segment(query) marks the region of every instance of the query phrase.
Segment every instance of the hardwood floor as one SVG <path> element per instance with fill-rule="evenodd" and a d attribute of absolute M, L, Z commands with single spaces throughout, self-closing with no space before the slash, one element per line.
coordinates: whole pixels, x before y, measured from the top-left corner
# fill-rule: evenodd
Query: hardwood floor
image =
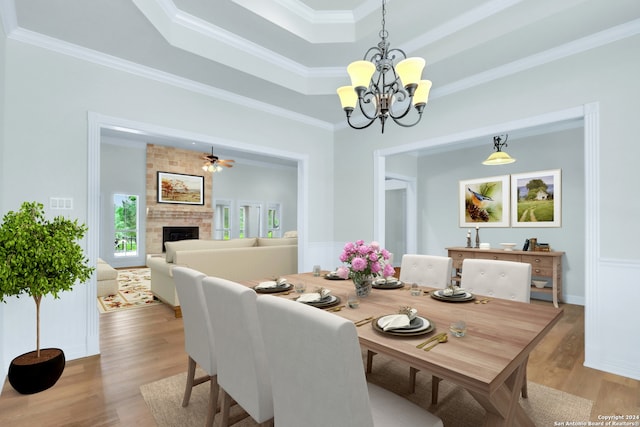
<path fill-rule="evenodd" d="M 184 351 L 182 319 L 176 319 L 172 310 L 164 305 L 100 315 L 101 355 L 68 362 L 62 377 L 52 389 L 33 395 L 19 395 L 5 382 L 0 400 L 0 427 L 22 426 L 155 426 L 154 421 L 140 393 L 140 386 L 187 370 L 187 357 Z M 640 382 L 584 367 L 584 311 L 582 306 L 563 305 L 566 314 L 531 355 L 528 370 L 528 380 L 595 401 L 592 414 L 585 414 L 584 419 L 563 421 L 598 421 L 598 415 L 640 415 Z"/>

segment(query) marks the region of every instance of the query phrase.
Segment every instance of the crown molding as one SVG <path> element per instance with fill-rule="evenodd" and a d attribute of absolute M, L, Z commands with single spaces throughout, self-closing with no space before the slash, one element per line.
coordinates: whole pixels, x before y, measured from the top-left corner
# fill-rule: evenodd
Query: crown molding
<path fill-rule="evenodd" d="M 69 43 L 21 28 L 17 28 L 7 37 L 12 40 L 21 42 L 89 62 L 165 84 L 217 99 L 243 106 L 255 110 L 267 113 L 312 126 L 331 131 L 334 129 L 332 124 L 300 113 L 236 94 L 201 83 L 129 61 Z"/>
<path fill-rule="evenodd" d="M 530 69 L 577 54 L 615 42 L 635 35 L 640 34 L 640 19 L 631 21 L 573 41 L 539 53 L 494 68 L 457 81 L 453 83 L 436 88 L 431 91 L 430 99 L 433 99 L 446 96 Z"/>

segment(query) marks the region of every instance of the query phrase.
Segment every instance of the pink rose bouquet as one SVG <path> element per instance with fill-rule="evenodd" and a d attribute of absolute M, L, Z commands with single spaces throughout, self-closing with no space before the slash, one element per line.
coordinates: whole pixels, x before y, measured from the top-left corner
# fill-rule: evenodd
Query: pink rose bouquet
<path fill-rule="evenodd" d="M 357 240 L 359 241 L 346 243 L 339 258 L 347 266 L 342 266 L 337 269 L 337 275 L 344 279 L 351 278 L 355 281 L 361 282 L 365 277 L 381 276 L 386 277 L 393 276 L 394 272 L 393 266 L 388 263 L 391 254 L 385 249 L 380 247 L 379 243 L 374 241 L 367 245 L 363 240 Z"/>

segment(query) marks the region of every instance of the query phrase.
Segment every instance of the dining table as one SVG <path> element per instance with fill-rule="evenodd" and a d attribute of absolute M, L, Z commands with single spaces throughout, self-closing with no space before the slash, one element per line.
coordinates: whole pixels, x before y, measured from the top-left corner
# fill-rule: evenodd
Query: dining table
<path fill-rule="evenodd" d="M 352 280 L 329 280 L 325 271 L 320 276 L 304 273 L 282 276 L 292 287 L 285 292 L 266 291 L 284 298 L 297 299 L 301 294 L 295 292 L 293 285 L 304 284 L 306 294 L 321 289 L 329 290 L 335 301 L 325 307 L 318 307 L 356 323 L 360 345 L 364 348 L 406 363 L 412 367 L 458 385 L 467 390 L 486 411 L 484 426 L 536 426 L 519 403 L 520 392 L 526 377 L 526 368 L 529 354 L 563 315 L 563 309 L 544 304 L 534 304 L 475 295 L 457 302 L 433 297 L 441 294 L 442 290 L 425 287 L 412 290 L 410 284 L 402 283 L 396 287 L 372 289 L 368 296 L 360 298 L 358 308 L 348 308 L 347 295 L 355 291 Z M 382 316 L 399 313 L 408 307 L 415 309 L 419 317 L 428 321 L 430 327 L 414 334 L 393 334 L 383 330 L 376 322 Z M 448 333 L 448 340 L 426 351 L 417 345 L 440 333 Z M 465 336 L 457 337 L 450 333 L 450 325 L 461 320 L 466 324 Z M 247 286 L 254 287 L 265 279 L 242 282 Z"/>

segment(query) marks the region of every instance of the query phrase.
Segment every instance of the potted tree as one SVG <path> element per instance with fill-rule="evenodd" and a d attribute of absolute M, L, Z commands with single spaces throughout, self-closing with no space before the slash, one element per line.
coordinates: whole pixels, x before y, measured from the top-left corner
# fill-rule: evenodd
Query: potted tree
<path fill-rule="evenodd" d="M 8 378 L 14 389 L 23 394 L 31 394 L 45 390 L 54 385 L 61 375 L 65 364 L 64 351 L 56 348 L 40 349 L 40 304 L 44 296 L 51 295 L 57 299 L 61 292 L 71 290 L 76 282 L 85 282 L 90 278 L 94 268 L 87 266 L 88 262 L 77 240 L 82 239 L 87 230 L 85 225 L 61 216 L 56 217 L 52 220 L 45 219 L 43 204 L 35 202 L 24 202 L 18 212 L 11 211 L 6 214 L 0 227 L 0 301 L 6 303 L 6 297 L 26 295 L 34 299 L 36 307 L 36 350 L 16 357 L 10 364 Z"/>

